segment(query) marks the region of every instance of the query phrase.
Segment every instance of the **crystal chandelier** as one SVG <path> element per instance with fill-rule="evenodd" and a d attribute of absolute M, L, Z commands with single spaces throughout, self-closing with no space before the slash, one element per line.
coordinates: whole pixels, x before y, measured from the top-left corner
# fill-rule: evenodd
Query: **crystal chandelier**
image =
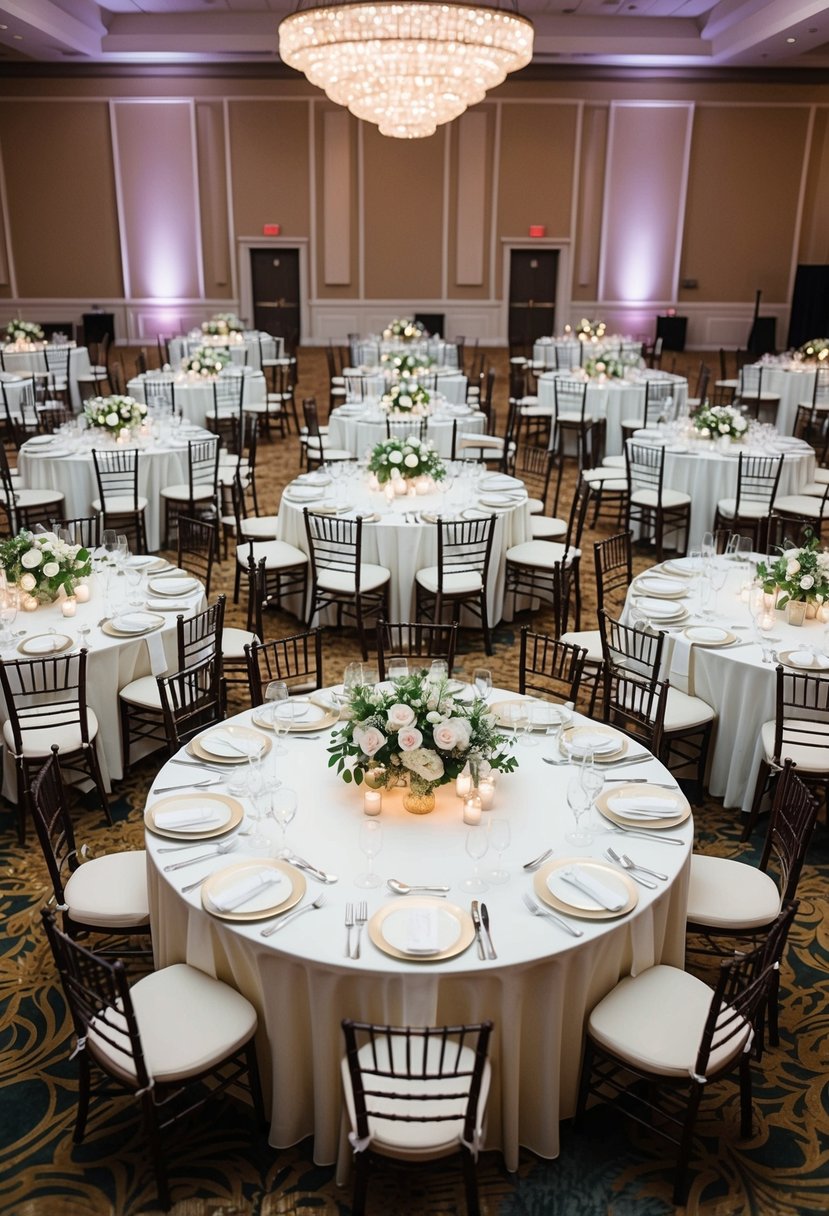
<path fill-rule="evenodd" d="M 302 0 L 296 12 L 279 23 L 279 53 L 283 62 L 300 71 L 335 103 L 345 106 L 357 117 L 377 125 L 383 135 L 399 138 L 420 138 L 433 134 L 437 126 L 457 118 L 468 107 L 482 101 L 487 91 L 503 82 L 507 74 L 528 65 L 532 57 L 533 25 L 516 11 L 515 0 L 507 0 L 509 6 L 466 3 L 462 0 L 378 0 L 352 0 L 331 6 Z"/>

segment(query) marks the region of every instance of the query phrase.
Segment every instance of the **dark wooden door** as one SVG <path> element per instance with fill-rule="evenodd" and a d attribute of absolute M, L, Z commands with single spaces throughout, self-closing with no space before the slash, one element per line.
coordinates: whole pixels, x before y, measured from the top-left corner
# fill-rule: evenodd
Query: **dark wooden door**
<path fill-rule="evenodd" d="M 510 256 L 510 279 L 508 336 L 511 344 L 531 344 L 538 338 L 554 334 L 558 250 L 512 250 Z"/>
<path fill-rule="evenodd" d="M 251 269 L 254 313 L 253 320 L 254 328 L 285 339 L 291 349 L 300 341 L 300 296 L 299 249 L 251 249 Z"/>

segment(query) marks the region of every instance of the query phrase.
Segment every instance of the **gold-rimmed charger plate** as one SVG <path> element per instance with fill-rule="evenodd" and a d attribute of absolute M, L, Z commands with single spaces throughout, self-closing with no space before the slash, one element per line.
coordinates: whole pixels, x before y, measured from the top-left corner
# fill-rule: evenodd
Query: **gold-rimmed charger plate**
<path fill-rule="evenodd" d="M 186 751 L 196 758 L 211 763 L 232 766 L 247 763 L 252 758 L 249 754 L 241 755 L 221 755 L 210 750 L 203 745 L 202 740 L 213 734 L 237 735 L 243 739 L 256 741 L 262 745 L 259 752 L 254 755 L 253 759 L 262 759 L 269 753 L 272 747 L 272 740 L 264 735 L 259 731 L 247 727 L 227 726 L 213 728 L 202 735 L 191 740 L 187 745 Z"/>
<path fill-rule="evenodd" d="M 687 581 L 665 575 L 651 573 L 642 575 L 635 579 L 633 585 L 634 594 L 655 598 L 669 600 L 677 600 L 686 598 L 690 593 L 690 588 Z M 682 585 L 677 587 L 671 587 L 671 583 L 677 583 L 682 581 Z"/>
<path fill-rule="evenodd" d="M 324 507 L 308 507 L 309 514 L 320 516 L 334 516 L 346 514 L 353 510 L 353 504 L 345 504 L 340 506 Z"/>
<path fill-rule="evenodd" d="M 154 596 L 178 598 L 185 595 L 193 594 L 200 586 L 199 581 L 191 576 L 187 575 L 175 575 L 169 573 L 148 583 L 148 591 Z"/>
<path fill-rule="evenodd" d="M 138 638 L 162 628 L 166 622 L 166 618 L 156 613 L 145 612 L 140 614 L 154 617 L 155 623 L 139 630 L 127 630 L 119 629 L 113 620 L 104 621 L 101 627 L 102 632 L 109 636 L 123 638 Z M 127 613 L 122 615 L 131 615 Z"/>
<path fill-rule="evenodd" d="M 290 720 L 289 731 L 293 733 L 298 732 L 314 732 L 324 730 L 339 721 L 339 709 L 324 706 L 309 698 L 298 698 L 293 698 L 293 704 L 297 706 L 308 707 L 307 717 L 295 718 Z M 252 720 L 260 729 L 269 731 L 273 730 L 273 724 L 260 715 L 266 707 L 262 706 L 253 711 Z"/>
<path fill-rule="evenodd" d="M 496 724 L 499 729 L 516 729 L 516 722 L 512 715 L 515 714 L 523 729 L 522 715 L 529 716 L 532 730 L 545 730 L 560 723 L 559 706 L 553 703 L 533 698 L 515 698 L 511 700 L 495 702 L 489 708 L 496 718 Z"/>
<path fill-rule="evenodd" d="M 822 666 L 816 663 L 804 664 L 792 662 L 792 656 L 801 652 L 797 649 L 790 650 L 780 651 L 777 652 L 778 661 L 784 666 L 793 670 L 811 673 L 821 675 L 829 671 L 829 664 Z"/>
<path fill-rule="evenodd" d="M 684 638 L 695 645 L 707 648 L 717 648 L 730 645 L 737 641 L 737 635 L 723 627 L 711 626 L 689 626 L 683 632 Z M 717 637 L 710 636 L 716 631 L 721 636 Z M 708 636 L 705 635 L 708 630 Z"/>
<path fill-rule="evenodd" d="M 50 634 L 36 634 L 22 640 L 17 647 L 18 652 L 30 658 L 49 658 L 65 652 L 73 647 L 75 643 L 71 637 L 62 633 Z M 48 649 L 30 649 L 31 643 L 41 639 L 52 639 L 54 645 Z"/>
<path fill-rule="evenodd" d="M 693 565 L 682 565 L 677 563 L 684 562 L 691 563 L 693 559 L 669 559 L 653 569 L 660 571 L 671 577 L 681 577 L 687 579 L 692 579 L 702 572 L 702 562 L 698 568 Z"/>
<path fill-rule="evenodd" d="M 223 835 L 237 827 L 242 820 L 244 813 L 242 805 L 235 799 L 225 795 L 195 790 L 190 793 L 184 793 L 162 798 L 156 801 L 145 810 L 144 822 L 146 828 L 156 835 L 177 840 L 194 840 L 209 839 Z M 195 831 L 167 828 L 156 825 L 155 816 L 157 812 L 166 810 L 187 809 L 188 804 L 216 804 L 227 808 L 230 812 L 229 818 L 217 826 L 201 828 Z"/>
<path fill-rule="evenodd" d="M 455 957 L 467 949 L 474 940 L 475 934 L 473 922 L 469 913 L 459 906 L 442 899 L 423 897 L 408 897 L 385 905 L 372 916 L 367 924 L 368 937 L 378 949 L 391 957 L 412 962 L 429 963 Z M 385 937 L 384 928 L 390 917 L 404 916 L 418 909 L 436 909 L 440 917 L 445 917 L 449 932 L 453 924 L 457 926 L 458 934 L 448 947 L 430 954 L 411 953 L 397 947 Z M 439 928 L 439 934 L 447 931 Z"/>
<path fill-rule="evenodd" d="M 286 912 L 300 902 L 306 890 L 306 880 L 298 870 L 283 861 L 265 858 L 250 858 L 223 868 L 213 873 L 201 886 L 202 907 L 212 915 L 220 919 L 237 922 L 250 922 L 272 917 Z M 231 911 L 222 911 L 213 904 L 212 898 L 248 874 L 264 870 L 275 870 L 288 880 L 288 887 L 281 881 L 270 898 L 265 890 L 254 898 L 261 906 L 245 909 L 246 905 Z M 264 904 L 269 898 L 272 902 Z"/>
<path fill-rule="evenodd" d="M 638 903 L 639 894 L 637 886 L 627 874 L 608 863 L 586 858 L 566 858 L 548 862 L 535 873 L 533 881 L 535 893 L 543 903 L 557 911 L 582 919 L 595 920 L 617 919 L 628 914 Z M 562 883 L 567 890 L 563 897 L 549 887 L 548 880 L 558 872 L 573 867 L 595 872 L 598 879 L 627 896 L 624 906 L 615 911 L 596 906 L 595 902 L 575 888 Z"/>
<path fill-rule="evenodd" d="M 670 625 L 678 623 L 688 619 L 690 612 L 681 602 L 664 599 L 650 595 L 646 596 L 634 594 L 631 598 L 632 605 L 636 607 L 656 626 L 663 624 Z M 675 608 L 675 611 L 665 612 L 663 608 Z M 642 603 L 649 600 L 649 604 Z"/>
<path fill-rule="evenodd" d="M 563 733 L 560 748 L 562 754 L 570 756 L 577 760 L 582 759 L 583 751 L 570 751 L 566 745 L 581 738 L 585 743 L 585 736 L 605 737 L 614 739 L 618 741 L 618 747 L 604 752 L 594 752 L 594 763 L 601 764 L 616 760 L 627 753 L 629 746 L 629 741 L 617 731 L 609 727 L 597 724 L 588 726 L 571 727 Z"/>
<path fill-rule="evenodd" d="M 690 805 L 680 790 L 668 791 L 658 785 L 640 784 L 620 784 L 609 790 L 603 790 L 595 800 L 596 807 L 605 818 L 619 826 L 649 830 L 660 830 L 680 825 L 688 819 L 691 813 Z M 662 800 L 672 797 L 680 811 L 678 815 L 659 818 L 650 818 L 638 817 L 610 808 L 609 801 L 617 797 L 622 797 L 634 799 L 655 798 Z"/>

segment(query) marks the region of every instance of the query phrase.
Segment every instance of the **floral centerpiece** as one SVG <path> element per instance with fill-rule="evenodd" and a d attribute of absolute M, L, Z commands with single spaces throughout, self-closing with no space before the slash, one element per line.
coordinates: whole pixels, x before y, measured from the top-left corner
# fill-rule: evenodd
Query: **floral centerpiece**
<path fill-rule="evenodd" d="M 102 429 L 117 437 L 127 437 L 132 430 L 142 425 L 147 415 L 147 405 L 129 396 L 114 395 L 105 397 L 99 396 L 88 400 L 84 406 L 84 417 L 88 426 Z"/>
<path fill-rule="evenodd" d="M 409 318 L 397 318 L 392 320 L 383 331 L 383 339 L 397 338 L 407 341 L 423 338 L 425 331 L 421 324 Z"/>
<path fill-rule="evenodd" d="M 790 601 L 804 601 L 808 604 L 818 605 L 829 599 L 829 553 L 821 547 L 820 538 L 808 530 L 806 543 L 802 547 L 784 549 L 773 563 L 759 562 L 757 566 L 757 578 L 762 581 L 764 591 L 769 594 L 777 593 L 777 608 L 783 608 Z"/>
<path fill-rule="evenodd" d="M 381 363 L 386 364 L 392 372 L 398 375 L 406 375 L 421 369 L 425 369 L 431 366 L 435 360 L 427 356 L 418 356 L 406 353 L 402 354 L 394 354 L 386 353 L 381 356 Z"/>
<path fill-rule="evenodd" d="M 607 355 L 588 359 L 583 366 L 583 370 L 588 377 L 598 379 L 624 378 L 629 366 L 616 356 Z"/>
<path fill-rule="evenodd" d="M 234 313 L 216 313 L 208 320 L 202 323 L 201 328 L 204 334 L 213 337 L 225 337 L 231 334 L 238 334 L 244 332 L 244 326 L 241 320 Z"/>
<path fill-rule="evenodd" d="M 446 679 L 431 680 L 426 674 L 413 674 L 380 686 L 358 685 L 351 690 L 345 712 L 349 721 L 333 736 L 328 767 L 335 766 L 345 782 L 390 788 L 407 781 L 414 799 L 425 799 L 427 805 L 413 803 L 406 808 L 422 813 L 433 808 L 435 788 L 455 780 L 470 760 L 488 761 L 490 768 L 512 773 L 518 761 L 508 753 L 509 740 L 495 731 L 495 720 L 482 699 L 460 704 L 449 693 Z"/>
<path fill-rule="evenodd" d="M 730 406 L 713 406 L 703 403 L 693 416 L 693 424 L 702 437 L 709 437 L 713 438 L 726 437 L 737 439 L 741 438 L 748 428 L 748 420 L 740 411 Z"/>
<path fill-rule="evenodd" d="M 382 485 L 393 479 L 409 479 L 423 477 L 430 477 L 435 481 L 441 480 L 445 475 L 445 468 L 432 443 L 427 440 L 420 440 L 416 435 L 403 438 L 391 438 L 380 442 L 372 450 L 368 465 L 369 471 L 376 476 L 378 483 Z"/>
<path fill-rule="evenodd" d="M 68 595 L 73 594 L 76 582 L 91 574 L 91 553 L 84 547 L 63 542 L 54 532 L 33 533 L 23 530 L 16 536 L 0 542 L 0 564 L 10 584 L 16 584 L 22 592 L 42 603 L 50 602 L 58 597 L 62 589 Z"/>
<path fill-rule="evenodd" d="M 380 406 L 390 414 L 398 414 L 410 416 L 428 416 L 431 412 L 431 399 L 429 391 L 415 380 L 407 378 L 402 378 L 397 382 L 392 384 L 380 399 Z"/>
<path fill-rule="evenodd" d="M 38 323 L 13 318 L 8 324 L 6 330 L 6 341 L 10 343 L 24 343 L 39 342 L 44 340 L 44 331 Z"/>
<path fill-rule="evenodd" d="M 219 375 L 223 369 L 230 364 L 231 358 L 228 352 L 220 347 L 213 347 L 199 346 L 183 359 L 181 367 L 184 372 L 207 378 Z"/>
<path fill-rule="evenodd" d="M 829 338 L 817 338 L 803 344 L 795 353 L 801 360 L 811 362 L 824 362 L 829 360 Z"/>
<path fill-rule="evenodd" d="M 597 319 L 581 318 L 575 330 L 576 337 L 582 341 L 600 339 L 605 336 L 606 328 L 606 322 Z"/>

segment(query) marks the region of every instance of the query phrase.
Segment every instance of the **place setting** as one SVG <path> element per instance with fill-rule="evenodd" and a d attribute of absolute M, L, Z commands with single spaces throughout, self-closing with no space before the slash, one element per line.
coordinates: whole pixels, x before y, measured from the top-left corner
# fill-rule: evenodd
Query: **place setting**
<path fill-rule="evenodd" d="M 569 857 L 550 860 L 538 869 L 533 876 L 533 890 L 541 903 L 554 911 L 584 920 L 605 920 L 625 916 L 636 907 L 639 898 L 636 885 L 631 878 L 608 862 L 582 857 Z"/>
<path fill-rule="evenodd" d="M 252 760 L 263 759 L 272 749 L 272 740 L 257 730 L 241 726 L 227 726 L 207 731 L 190 741 L 185 748 L 188 755 L 198 760 L 207 762 L 213 765 L 232 766 L 247 764 Z"/>
<path fill-rule="evenodd" d="M 140 636 L 157 631 L 165 625 L 165 616 L 152 612 L 130 611 L 116 614 L 101 623 L 101 631 L 108 636 L 124 638 L 134 636 Z"/>

